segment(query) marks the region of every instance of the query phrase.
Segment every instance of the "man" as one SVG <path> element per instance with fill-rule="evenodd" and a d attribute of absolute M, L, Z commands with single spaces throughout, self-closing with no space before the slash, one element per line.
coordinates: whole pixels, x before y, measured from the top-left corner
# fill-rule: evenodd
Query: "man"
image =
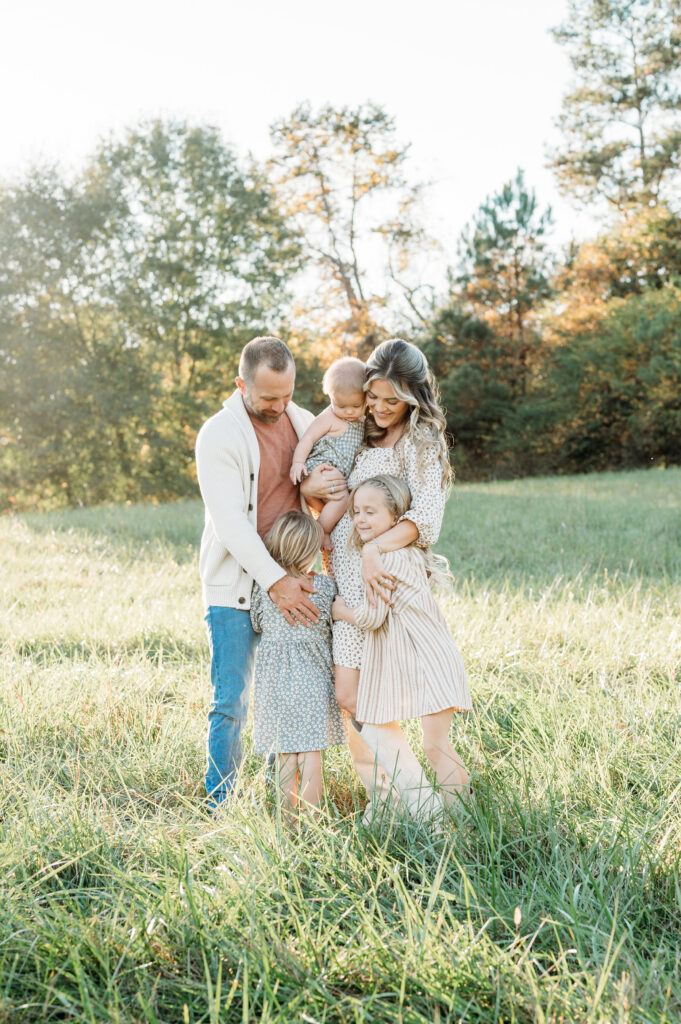
<path fill-rule="evenodd" d="M 224 402 L 223 409 L 202 425 L 196 444 L 198 481 L 205 506 L 205 522 L 199 560 L 211 657 L 212 700 L 209 720 L 206 788 L 210 803 L 215 807 L 228 796 L 241 762 L 241 734 L 246 721 L 256 644 L 249 613 L 252 584 L 255 578 L 290 622 L 306 626 L 320 615 L 309 595 L 315 592 L 312 584 L 287 575 L 269 554 L 262 540 L 279 514 L 301 505 L 297 486 L 291 483 L 289 473 L 294 449 L 313 417 L 291 401 L 295 382 L 295 366 L 291 352 L 283 342 L 273 337 L 258 337 L 247 344 L 241 354 L 235 392 Z M 346 483 L 341 473 L 332 467 L 321 467 L 310 475 L 313 496 L 326 501 Z"/>

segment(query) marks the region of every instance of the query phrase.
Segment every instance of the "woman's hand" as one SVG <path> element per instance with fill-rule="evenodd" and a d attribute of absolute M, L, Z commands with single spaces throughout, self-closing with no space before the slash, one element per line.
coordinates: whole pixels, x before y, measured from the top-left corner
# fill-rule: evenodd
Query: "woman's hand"
<path fill-rule="evenodd" d="M 342 597 L 338 595 L 334 599 L 331 609 L 331 614 L 333 621 L 345 621 L 354 624 L 354 615 L 351 609 L 346 604 Z"/>
<path fill-rule="evenodd" d="M 362 549 L 362 577 L 365 585 L 367 597 L 370 604 L 375 607 L 377 596 L 390 605 L 395 584 L 395 577 L 384 568 L 381 558 L 381 554 L 377 542 L 369 541 Z"/>

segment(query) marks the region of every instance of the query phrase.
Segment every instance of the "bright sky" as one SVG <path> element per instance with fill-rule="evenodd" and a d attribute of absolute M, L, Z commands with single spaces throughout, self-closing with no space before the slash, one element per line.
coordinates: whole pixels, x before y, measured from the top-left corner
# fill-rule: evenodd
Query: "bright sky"
<path fill-rule="evenodd" d="M 521 5 L 502 0 L 346 0 L 338 5 L 309 0 L 121 0 L 113 5 L 84 0 L 24 0 L 4 7 L 3 19 L 4 50 L 0 64 L 0 178 L 14 177 L 35 160 L 48 159 L 76 168 L 102 136 L 146 117 L 175 116 L 218 125 L 237 150 L 265 158 L 269 152 L 268 125 L 306 99 L 313 104 L 357 105 L 368 99 L 380 103 L 396 118 L 400 139 L 412 142 L 413 176 L 435 182 L 427 206 L 428 218 L 451 258 L 461 229 L 483 199 L 523 167 L 541 202 L 553 205 L 558 242 L 593 232 L 594 224 L 557 196 L 551 173 L 545 169 L 546 146 L 558 138 L 553 123 L 571 75 L 566 57 L 547 32 L 565 18 L 567 0 L 527 0 Z"/>

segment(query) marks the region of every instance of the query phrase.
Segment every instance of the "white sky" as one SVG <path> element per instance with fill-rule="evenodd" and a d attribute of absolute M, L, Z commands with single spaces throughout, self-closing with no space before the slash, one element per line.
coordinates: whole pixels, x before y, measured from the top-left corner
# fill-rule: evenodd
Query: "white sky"
<path fill-rule="evenodd" d="M 218 125 L 237 150 L 265 158 L 269 152 L 268 125 L 306 99 L 313 104 L 355 105 L 371 99 L 396 116 L 399 138 L 412 143 L 413 177 L 435 181 L 427 206 L 428 219 L 452 259 L 459 232 L 488 193 L 498 190 L 520 165 L 541 201 L 554 207 L 557 242 L 594 232 L 595 224 L 558 198 L 551 173 L 545 169 L 546 145 L 558 139 L 553 123 L 571 75 L 566 57 L 547 32 L 566 16 L 566 0 L 417 0 L 347 0 L 339 5 L 309 0 L 119 0 L 115 5 L 86 0 L 6 0 L 2 16 L 4 36 L 0 59 L 0 178 L 14 177 L 35 160 L 54 160 L 76 168 L 101 137 L 145 117 L 175 116 Z"/>

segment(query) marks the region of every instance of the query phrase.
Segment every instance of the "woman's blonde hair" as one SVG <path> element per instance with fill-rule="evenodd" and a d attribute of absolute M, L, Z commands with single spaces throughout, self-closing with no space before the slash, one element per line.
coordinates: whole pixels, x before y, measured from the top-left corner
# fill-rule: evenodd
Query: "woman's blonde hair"
<path fill-rule="evenodd" d="M 435 444 L 442 471 L 442 484 L 445 488 L 450 485 L 453 475 L 449 459 L 445 416 L 439 404 L 439 395 L 425 356 L 415 345 L 398 338 L 394 338 L 381 343 L 373 352 L 367 361 L 366 392 L 374 380 L 385 380 L 392 388 L 396 397 L 412 406 L 404 433 L 395 446 L 396 452 L 400 454 L 406 437 L 410 438 L 415 446 L 419 466 L 423 465 L 423 456 L 426 448 Z M 366 421 L 364 447 L 372 447 L 385 436 L 387 430 L 378 426 L 369 411 Z"/>
<path fill-rule="evenodd" d="M 323 530 L 320 524 L 308 514 L 294 509 L 279 515 L 264 539 L 264 543 L 272 557 L 288 572 L 295 575 L 303 575 L 311 566 L 320 550 L 323 538 Z"/>
<path fill-rule="evenodd" d="M 352 518 L 354 514 L 354 497 L 362 487 L 371 487 L 380 492 L 394 521 L 400 520 L 411 507 L 412 498 L 410 489 L 403 479 L 387 474 L 380 474 L 369 478 L 358 484 L 351 490 L 348 506 L 348 511 Z M 433 553 L 430 549 L 423 549 L 417 546 L 414 540 L 409 546 L 414 548 L 423 559 L 424 566 L 432 589 L 438 588 L 446 591 L 452 589 L 452 576 L 448 561 L 445 556 Z M 347 544 L 361 549 L 362 542 L 353 524 L 353 528 Z"/>

